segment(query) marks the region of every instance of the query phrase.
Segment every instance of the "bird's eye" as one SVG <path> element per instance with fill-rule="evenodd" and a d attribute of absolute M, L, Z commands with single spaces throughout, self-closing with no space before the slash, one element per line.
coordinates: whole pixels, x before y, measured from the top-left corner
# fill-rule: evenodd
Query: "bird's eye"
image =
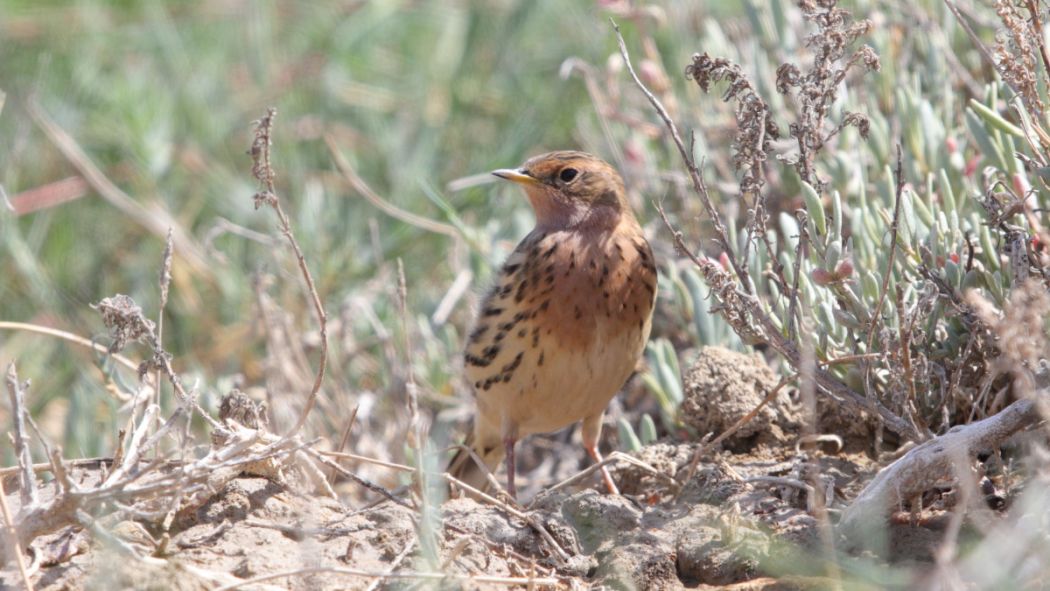
<path fill-rule="evenodd" d="M 578 173 L 576 169 L 572 168 L 566 168 L 562 169 L 559 175 L 560 180 L 564 182 L 570 182 L 576 177 Z"/>

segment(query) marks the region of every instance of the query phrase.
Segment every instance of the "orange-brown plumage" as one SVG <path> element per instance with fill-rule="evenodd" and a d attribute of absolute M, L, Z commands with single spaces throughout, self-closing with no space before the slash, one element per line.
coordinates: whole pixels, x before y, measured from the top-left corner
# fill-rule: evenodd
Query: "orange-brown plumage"
<path fill-rule="evenodd" d="M 593 457 L 598 460 L 597 443 L 604 408 L 630 375 L 647 342 L 656 287 L 656 269 L 650 248 L 627 202 L 621 176 L 608 164 L 583 152 L 555 152 L 530 159 L 520 169 L 495 171 L 496 175 L 523 185 L 537 218 L 536 228 L 525 237 L 503 265 L 498 282 L 486 295 L 465 349 L 466 374 L 475 390 L 478 410 L 470 445 L 490 470 L 508 453 L 508 480 L 513 494 L 513 444 L 518 438 L 532 433 L 553 431 L 583 420 L 583 442 Z M 458 454 L 449 471 L 472 486 L 486 488 L 485 474 L 467 454 Z M 616 490 L 605 471 L 606 485 Z"/>

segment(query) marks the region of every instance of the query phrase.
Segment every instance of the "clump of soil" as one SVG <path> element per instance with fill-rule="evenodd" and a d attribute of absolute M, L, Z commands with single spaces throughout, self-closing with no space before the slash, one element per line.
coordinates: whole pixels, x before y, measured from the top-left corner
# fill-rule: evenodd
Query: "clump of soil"
<path fill-rule="evenodd" d="M 684 377 L 684 399 L 680 409 L 681 420 L 701 434 L 711 433 L 717 436 L 728 429 L 758 406 L 777 385 L 778 379 L 759 354 L 748 355 L 723 348 L 709 346 L 701 348 L 695 360 Z M 787 391 L 782 389 L 775 399 L 761 409 L 758 414 L 722 442 L 723 447 L 735 451 L 747 451 L 758 445 L 780 445 L 796 436 L 788 431 L 799 424 L 798 411 L 794 409 Z"/>

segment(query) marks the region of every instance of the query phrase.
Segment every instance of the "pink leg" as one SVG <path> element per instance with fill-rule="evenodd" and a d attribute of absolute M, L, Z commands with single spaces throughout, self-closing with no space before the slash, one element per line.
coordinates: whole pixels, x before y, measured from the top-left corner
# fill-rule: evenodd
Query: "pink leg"
<path fill-rule="evenodd" d="M 600 468 L 602 474 L 603 480 L 609 493 L 615 495 L 619 495 L 620 493 L 605 465 Z M 596 463 L 601 463 L 603 459 L 596 445 L 585 448 L 588 453 Z"/>
<path fill-rule="evenodd" d="M 511 498 L 516 500 L 515 473 L 515 462 L 514 447 L 517 440 L 509 437 L 504 439 L 504 443 L 506 451 L 506 460 L 507 483 L 508 485 L 507 490 Z"/>
<path fill-rule="evenodd" d="M 601 430 L 601 424 L 603 413 L 585 418 L 582 423 L 582 429 L 581 433 L 584 446 L 587 452 L 595 462 L 600 463 L 604 460 L 598 450 L 598 442 Z M 619 491 L 606 467 L 602 465 L 601 470 L 603 480 L 607 489 L 610 494 L 619 495 Z"/>

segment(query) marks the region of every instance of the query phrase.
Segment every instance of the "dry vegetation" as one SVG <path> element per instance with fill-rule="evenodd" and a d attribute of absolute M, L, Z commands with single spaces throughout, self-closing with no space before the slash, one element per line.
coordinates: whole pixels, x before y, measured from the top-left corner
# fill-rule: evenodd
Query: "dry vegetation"
<path fill-rule="evenodd" d="M 862 1 L 845 10 L 836 0 L 747 3 L 720 28 L 711 14 L 608 1 L 587 12 L 608 48 L 586 58 L 559 53 L 561 77 L 583 81 L 575 140 L 619 164 L 662 264 L 658 307 L 645 368 L 613 405 L 603 444 L 621 495 L 600 494 L 598 469 L 580 457 L 569 432 L 531 439 L 518 459 L 528 479 L 518 502 L 503 495 L 446 499 L 451 477 L 441 471 L 470 405 L 459 356 L 473 292 L 520 231 L 493 206 L 480 218 L 465 213 L 481 177 L 459 177 L 444 192 L 424 183 L 425 202 L 385 197 L 367 181 L 366 133 L 305 114 L 285 124 L 271 107 L 241 141 L 238 193 L 259 212 L 188 228 L 178 206 L 135 200 L 117 185 L 128 171 L 104 166 L 30 94 L 19 111 L 76 176 L 5 195 L 0 222 L 13 276 L 32 278 L 2 294 L 36 298 L 48 313 L 42 260 L 28 258 L 29 216 L 54 214 L 90 191 L 104 198 L 105 224 L 136 226 L 156 248 L 123 295 L 92 295 L 91 319 L 49 323 L 46 313 L 0 321 L 5 378 L 9 465 L 1 470 L 3 588 L 468 588 L 985 589 L 1038 587 L 1049 574 L 1050 442 L 1046 428 L 1050 239 L 1044 218 L 1050 203 L 1050 62 L 1043 29 L 1050 7 L 1036 0 L 894 6 Z M 91 405 L 71 386 L 64 433 L 49 411 L 59 385 L 33 355 L 40 342 L 68 342 L 64 362 L 90 384 Z M 417 111 L 434 126 L 440 112 L 484 139 L 485 129 L 448 105 L 462 100 L 493 109 L 502 102 L 450 74 L 461 94 L 431 94 Z M 318 203 L 334 185 L 365 198 L 352 209 L 372 221 L 339 223 L 342 208 Z M 299 150 L 320 153 L 322 175 L 281 172 Z M 348 84 L 344 94 L 372 108 L 393 96 Z M 183 166 L 212 174 L 198 149 L 184 150 Z M 347 20 L 379 17 L 356 4 L 335 12 Z M 286 74 L 307 76 L 323 67 L 304 58 Z M 460 158 L 454 176 L 493 167 Z M 341 239 L 351 244 L 340 262 L 325 251 Z M 70 434 L 103 430 L 88 446 Z M 489 92 L 503 92 L 506 80 L 494 75 Z M 230 300 L 245 304 L 224 322 Z M 397 177 L 418 171 L 404 159 Z M 444 219 L 421 215 L 426 202 Z M 411 192 L 390 181 L 390 196 Z M 419 133 L 432 148 L 442 138 Z"/>

